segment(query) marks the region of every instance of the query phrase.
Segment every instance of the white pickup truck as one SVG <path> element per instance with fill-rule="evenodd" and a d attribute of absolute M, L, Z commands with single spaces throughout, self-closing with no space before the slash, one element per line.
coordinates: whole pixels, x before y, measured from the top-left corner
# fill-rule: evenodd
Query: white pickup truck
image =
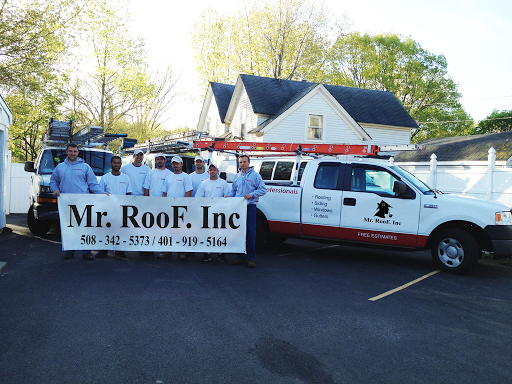
<path fill-rule="evenodd" d="M 300 184 L 267 182 L 267 194 L 260 199 L 258 205 L 258 242 L 277 241 L 289 238 L 306 238 L 315 240 L 390 247 L 413 250 L 430 248 L 434 262 L 441 270 L 459 274 L 467 272 L 476 265 L 483 251 L 492 252 L 495 259 L 512 256 L 512 216 L 510 208 L 497 202 L 440 193 L 432 190 L 417 178 L 401 168 L 385 161 L 366 158 L 325 158 L 311 159 L 299 167 L 302 172 Z M 259 164 L 257 171 L 263 170 L 263 164 Z"/>

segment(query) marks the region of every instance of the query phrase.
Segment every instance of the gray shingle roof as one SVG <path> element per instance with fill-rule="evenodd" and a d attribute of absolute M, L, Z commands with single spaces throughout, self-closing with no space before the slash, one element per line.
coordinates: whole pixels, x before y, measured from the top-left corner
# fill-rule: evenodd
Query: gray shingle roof
<path fill-rule="evenodd" d="M 216 101 L 222 123 L 224 123 L 225 118 L 235 87 L 234 85 L 225 84 L 221 83 L 211 82 L 212 91 Z"/>
<path fill-rule="evenodd" d="M 393 159 L 398 162 L 423 162 L 430 161 L 431 155 L 435 153 L 438 161 L 466 161 L 487 160 L 488 156 L 488 151 L 492 146 L 496 151 L 496 160 L 508 160 L 512 155 L 512 132 L 506 132 L 502 133 L 488 134 L 439 138 L 425 140 L 420 143 L 426 145 L 425 151 L 419 152 L 411 152 L 403 151 L 398 153 Z"/>
<path fill-rule="evenodd" d="M 405 127 L 418 128 L 418 126 L 393 93 L 389 92 L 330 85 L 323 85 L 331 94 L 352 117 L 356 122 Z M 283 112 L 291 106 L 286 107 L 299 93 L 303 93 L 317 83 L 276 79 L 242 74 L 240 75 L 255 113 L 270 115 L 276 115 Z"/>

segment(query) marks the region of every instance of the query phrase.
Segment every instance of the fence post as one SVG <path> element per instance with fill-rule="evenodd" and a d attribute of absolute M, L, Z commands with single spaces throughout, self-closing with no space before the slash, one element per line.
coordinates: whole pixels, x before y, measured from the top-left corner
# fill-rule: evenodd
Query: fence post
<path fill-rule="evenodd" d="M 495 169 L 496 153 L 495 148 L 491 147 L 488 152 L 488 170 L 487 168 L 488 180 L 487 199 L 489 200 L 493 200 L 493 174 Z"/>
<path fill-rule="evenodd" d="M 437 189 L 437 156 L 434 154 L 431 155 L 430 166 L 430 172 L 428 182 L 428 186 L 432 189 Z"/>

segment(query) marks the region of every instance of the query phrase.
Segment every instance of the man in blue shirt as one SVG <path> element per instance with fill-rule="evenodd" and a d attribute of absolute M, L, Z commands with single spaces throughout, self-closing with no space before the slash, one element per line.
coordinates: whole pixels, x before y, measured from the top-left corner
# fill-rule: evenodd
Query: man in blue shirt
<path fill-rule="evenodd" d="M 254 171 L 254 167 L 250 166 L 250 160 L 248 155 L 241 155 L 238 160 L 240 171 L 235 177 L 232 184 L 232 191 L 224 197 L 244 197 L 247 201 L 247 221 L 246 244 L 246 255 L 244 260 L 241 256 L 231 262 L 232 265 L 241 265 L 245 263 L 251 268 L 255 268 L 255 264 L 256 224 L 256 205 L 260 196 L 266 195 L 266 187 L 259 173 Z"/>
<path fill-rule="evenodd" d="M 96 177 L 90 166 L 84 162 L 84 160 L 78 157 L 79 152 L 77 144 L 71 143 L 67 145 L 66 152 L 67 157 L 62 163 L 58 164 L 52 174 L 50 181 L 50 188 L 55 196 L 59 197 L 61 193 L 87 194 L 90 191 L 96 194 L 104 193 L 100 188 Z M 94 257 L 89 250 L 83 253 L 83 258 L 87 260 L 94 260 Z M 73 258 L 74 254 L 73 250 L 67 250 L 64 257 L 66 259 Z"/>

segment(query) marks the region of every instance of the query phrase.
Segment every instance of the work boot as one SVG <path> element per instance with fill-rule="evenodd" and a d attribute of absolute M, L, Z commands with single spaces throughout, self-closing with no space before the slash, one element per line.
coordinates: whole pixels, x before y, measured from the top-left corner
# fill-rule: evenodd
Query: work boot
<path fill-rule="evenodd" d="M 74 257 L 74 251 L 67 251 L 64 256 L 64 259 L 70 259 Z"/>
<path fill-rule="evenodd" d="M 202 258 L 201 261 L 203 262 L 207 262 L 211 260 L 211 257 L 209 253 L 204 253 Z"/>
<path fill-rule="evenodd" d="M 83 259 L 88 260 L 94 260 L 94 257 L 91 252 L 87 252 L 83 254 Z"/>
<path fill-rule="evenodd" d="M 104 250 L 100 250 L 100 251 L 96 253 L 95 257 L 98 258 L 106 258 L 108 255 L 108 251 Z"/>
<path fill-rule="evenodd" d="M 250 268 L 255 268 L 256 266 L 255 261 L 253 260 L 247 259 L 247 266 Z"/>
<path fill-rule="evenodd" d="M 127 256 L 125 252 L 123 251 L 115 251 L 115 256 L 117 256 L 122 258 L 126 258 Z"/>
<path fill-rule="evenodd" d="M 223 254 L 219 254 L 218 256 L 218 260 L 222 263 L 226 263 L 227 261 L 226 256 Z"/>
<path fill-rule="evenodd" d="M 245 260 L 238 258 L 234 259 L 231 263 L 231 265 L 243 265 L 245 262 Z"/>

